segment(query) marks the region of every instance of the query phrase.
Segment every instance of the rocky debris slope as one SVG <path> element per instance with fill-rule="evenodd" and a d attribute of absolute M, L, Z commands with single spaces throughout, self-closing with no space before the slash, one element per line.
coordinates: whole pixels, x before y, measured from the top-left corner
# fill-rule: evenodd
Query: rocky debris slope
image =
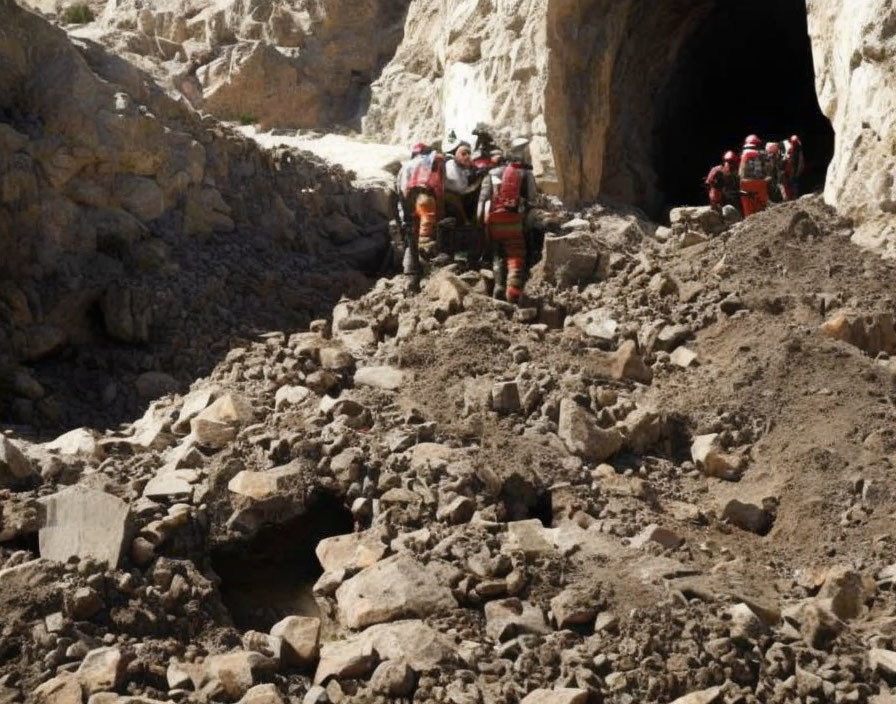
<path fill-rule="evenodd" d="M 149 399 L 210 369 L 214 345 L 246 330 L 304 323 L 326 312 L 341 293 L 365 285 L 356 269 L 377 270 L 387 241 L 388 208 L 379 191 L 356 191 L 345 172 L 290 149 L 262 150 L 247 139 L 171 100 L 144 74 L 90 42 L 71 44 L 64 33 L 9 0 L 0 1 L 0 100 L 0 282 L 0 418 L 38 426 L 113 423 L 135 413 Z"/>
<path fill-rule="evenodd" d="M 307 330 L 269 332 L 236 348 L 186 395 L 163 395 L 131 426 L 103 433 L 81 428 L 42 445 L 7 439 L 0 455 L 5 495 L 0 523 L 0 683 L 5 701 L 140 701 L 541 703 L 546 702 L 889 702 L 896 651 L 892 514 L 893 332 L 892 266 L 849 245 L 851 228 L 815 199 L 803 199 L 751 218 L 711 238 L 700 225 L 713 225 L 705 213 L 678 214 L 672 229 L 604 208 L 553 214 L 561 232 L 548 237 L 524 307 L 492 301 L 488 271 L 434 270 L 419 295 L 409 295 L 401 279 L 382 279 L 363 297 L 344 300 Z"/>

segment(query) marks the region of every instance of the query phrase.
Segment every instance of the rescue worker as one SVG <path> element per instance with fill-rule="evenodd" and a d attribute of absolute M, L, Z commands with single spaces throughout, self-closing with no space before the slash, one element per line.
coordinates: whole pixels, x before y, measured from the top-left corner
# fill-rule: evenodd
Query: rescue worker
<path fill-rule="evenodd" d="M 709 199 L 711 207 L 720 212 L 726 204 L 740 210 L 738 165 L 739 159 L 735 151 L 729 150 L 723 156 L 722 164 L 713 167 L 704 181 L 709 191 Z"/>
<path fill-rule="evenodd" d="M 800 139 L 798 135 L 792 135 L 789 140 L 785 140 L 785 166 L 788 178 L 785 183 L 785 193 L 788 200 L 793 200 L 799 196 L 800 186 L 800 181 L 805 168 L 803 148 Z"/>
<path fill-rule="evenodd" d="M 507 156 L 507 163 L 492 168 L 482 183 L 479 200 L 479 216 L 486 229 L 487 237 L 494 248 L 493 269 L 495 275 L 494 297 L 514 303 L 519 302 L 524 286 L 526 247 L 525 226 L 527 210 L 536 195 L 535 179 L 528 161 L 528 139 L 518 138 L 513 141 Z"/>
<path fill-rule="evenodd" d="M 740 158 L 739 171 L 741 198 L 744 218 L 766 209 L 768 202 L 768 185 L 764 154 L 761 141 L 757 135 L 749 135 L 746 139 Z"/>
<path fill-rule="evenodd" d="M 468 196 L 479 192 L 479 184 L 475 177 L 472 162 L 472 152 L 471 145 L 465 141 L 460 141 L 448 150 L 448 157 L 445 167 L 445 207 L 447 216 L 456 218 L 461 225 L 466 226 L 475 218 L 475 201 Z"/>
<path fill-rule="evenodd" d="M 781 202 L 784 198 L 783 197 L 781 186 L 783 182 L 783 175 L 784 167 L 781 156 L 780 144 L 776 142 L 768 142 L 765 147 L 766 161 L 766 171 L 768 182 L 768 187 L 769 201 L 775 203 Z"/>
<path fill-rule="evenodd" d="M 444 204 L 444 156 L 419 142 L 413 149 L 411 160 L 404 165 L 399 173 L 396 188 L 401 206 L 405 237 L 405 251 L 403 261 L 403 273 L 409 277 L 409 286 L 412 291 L 419 290 L 421 271 L 419 256 L 421 250 L 430 250 L 434 245 L 435 228 Z"/>

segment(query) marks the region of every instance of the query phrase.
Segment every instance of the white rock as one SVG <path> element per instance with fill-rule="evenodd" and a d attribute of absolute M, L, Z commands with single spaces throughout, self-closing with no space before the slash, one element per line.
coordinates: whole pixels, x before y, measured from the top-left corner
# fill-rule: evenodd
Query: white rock
<path fill-rule="evenodd" d="M 406 377 L 406 373 L 399 369 L 388 366 L 371 366 L 358 368 L 354 376 L 354 382 L 356 386 L 366 386 L 388 391 L 396 391 L 402 387 L 405 382 Z"/>
<path fill-rule="evenodd" d="M 77 485 L 42 499 L 46 509 L 45 525 L 39 532 L 39 549 L 41 557 L 65 563 L 69 557 L 92 558 L 113 567 L 117 566 L 123 553 L 131 527 L 129 506 L 124 501 L 104 492 Z"/>

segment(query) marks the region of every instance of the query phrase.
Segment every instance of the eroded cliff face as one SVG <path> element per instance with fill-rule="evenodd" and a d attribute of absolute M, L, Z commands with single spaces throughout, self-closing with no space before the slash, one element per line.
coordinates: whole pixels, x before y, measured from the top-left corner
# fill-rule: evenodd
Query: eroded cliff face
<path fill-rule="evenodd" d="M 0 252 L 0 416 L 28 423 L 66 423 L 79 398 L 103 414 L 123 415 L 137 407 L 139 390 L 130 383 L 144 371 L 186 378 L 213 359 L 212 343 L 247 326 L 273 324 L 277 320 L 308 321 L 335 301 L 358 275 L 351 267 L 369 265 L 385 243 L 385 213 L 374 195 L 353 191 L 348 175 L 287 150 L 267 150 L 172 100 L 143 73 L 92 43 L 82 41 L 78 52 L 63 32 L 9 0 L 0 0 Z M 19 364 L 50 365 L 37 373 Z M 116 342 L 137 346 L 116 351 Z"/>
<path fill-rule="evenodd" d="M 368 86 L 399 44 L 407 0 L 341 0 L 326 2 L 319 0 L 164 0 L 148 5 L 138 0 L 109 0 L 95 28 L 87 32 L 153 74 L 171 89 L 181 92 L 193 105 L 228 120 L 257 121 L 264 127 L 315 127 L 356 119 L 366 103 Z"/>
<path fill-rule="evenodd" d="M 896 133 L 896 5 L 890 0 L 868 0 L 864 2 L 844 3 L 828 0 L 808 0 L 808 15 L 816 68 L 816 85 L 821 106 L 831 120 L 837 135 L 836 151 L 829 168 L 825 192 L 825 199 L 857 220 L 860 225 L 855 236 L 861 243 L 881 248 L 891 256 L 896 256 L 896 222 L 892 219 L 896 209 Z"/>

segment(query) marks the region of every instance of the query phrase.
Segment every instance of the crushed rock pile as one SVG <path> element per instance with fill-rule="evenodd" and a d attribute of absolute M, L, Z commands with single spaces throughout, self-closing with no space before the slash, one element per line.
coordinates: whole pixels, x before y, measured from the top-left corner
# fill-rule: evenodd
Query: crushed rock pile
<path fill-rule="evenodd" d="M 305 330 L 269 331 L 228 350 L 221 362 L 184 395 L 168 394 L 151 403 L 142 419 L 114 431 L 80 428 L 41 445 L 10 436 L 0 444 L 0 618 L 0 695 L 4 701 L 81 702 L 451 702 L 455 704 L 851 702 L 891 702 L 896 666 L 892 460 L 894 454 L 892 265 L 850 245 L 851 227 L 813 197 L 773 208 L 712 237 L 700 228 L 706 214 L 677 214 L 670 229 L 599 206 L 580 213 L 553 213 L 561 232 L 548 236 L 523 307 L 491 300 L 489 272 L 443 268 L 431 272 L 420 295 L 409 294 L 402 279 L 381 279 L 362 297 L 344 300 Z"/>

